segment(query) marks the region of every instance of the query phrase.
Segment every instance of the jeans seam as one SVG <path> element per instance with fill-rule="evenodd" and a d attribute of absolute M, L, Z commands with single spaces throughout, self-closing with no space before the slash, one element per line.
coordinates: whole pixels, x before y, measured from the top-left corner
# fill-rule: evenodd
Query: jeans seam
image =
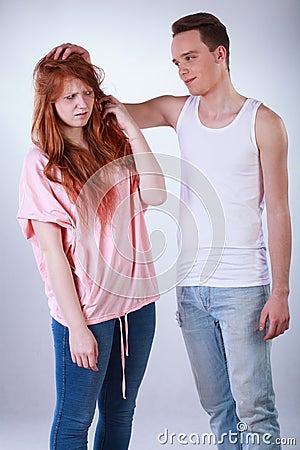
<path fill-rule="evenodd" d="M 218 320 L 216 324 L 215 322 L 215 326 L 219 327 L 221 339 L 221 349 L 223 353 L 224 361 L 226 369 L 226 376 L 228 383 L 230 387 L 232 397 L 235 402 L 235 398 L 233 397 L 230 377 L 229 374 L 228 358 L 230 351 L 230 349 L 227 349 L 227 352 L 226 350 L 224 341 L 223 336 L 223 332 L 221 324 Z"/>
<path fill-rule="evenodd" d="M 57 420 L 54 434 L 53 445 L 53 450 L 57 449 L 57 441 L 58 431 L 61 421 L 62 414 L 65 398 L 66 373 L 66 339 L 67 331 L 66 327 L 64 327 L 63 340 L 62 362 L 62 392 L 60 402 L 60 406 L 59 411 L 57 416 Z"/>
<path fill-rule="evenodd" d="M 106 414 L 107 396 L 107 382 L 105 379 L 102 388 L 102 393 L 101 393 L 103 400 L 103 415 L 101 411 L 101 413 L 103 421 L 103 431 L 101 439 L 100 448 L 100 450 L 104 448 L 106 433 Z"/>

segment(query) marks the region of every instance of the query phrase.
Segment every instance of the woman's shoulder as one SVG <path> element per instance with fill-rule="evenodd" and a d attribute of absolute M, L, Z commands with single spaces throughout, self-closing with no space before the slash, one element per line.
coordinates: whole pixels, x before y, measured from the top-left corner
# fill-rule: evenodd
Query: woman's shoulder
<path fill-rule="evenodd" d="M 24 157 L 22 170 L 21 175 L 21 179 L 26 180 L 27 184 L 32 184 L 36 182 L 47 184 L 52 186 L 55 183 L 47 177 L 45 173 L 45 168 L 48 164 L 49 160 L 46 154 L 37 146 L 32 146 L 27 152 Z M 58 179 L 60 179 L 60 173 L 56 173 Z"/>
<path fill-rule="evenodd" d="M 27 152 L 24 157 L 23 164 L 23 176 L 29 177 L 33 177 L 46 178 L 44 170 L 49 160 L 47 156 L 42 149 L 36 146 L 32 146 Z"/>
<path fill-rule="evenodd" d="M 37 165 L 39 164 L 44 166 L 48 163 L 48 159 L 47 155 L 43 152 L 44 151 L 35 145 L 29 149 L 26 154 L 24 158 L 24 162 L 31 165 Z"/>

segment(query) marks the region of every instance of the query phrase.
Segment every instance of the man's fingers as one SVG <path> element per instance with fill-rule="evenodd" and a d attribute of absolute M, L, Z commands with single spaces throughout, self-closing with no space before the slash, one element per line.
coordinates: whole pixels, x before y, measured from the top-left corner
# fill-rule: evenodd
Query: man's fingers
<path fill-rule="evenodd" d="M 267 317 L 267 313 L 264 308 L 261 313 L 260 319 L 259 326 L 260 331 L 263 331 L 264 330 L 266 326 Z"/>
<path fill-rule="evenodd" d="M 285 333 L 285 331 L 287 331 L 289 327 L 289 319 L 287 319 L 282 322 L 274 321 L 270 321 L 268 332 L 264 338 L 264 340 L 273 339 L 278 336 Z"/>
<path fill-rule="evenodd" d="M 54 54 L 56 52 L 56 48 L 54 48 L 46 55 L 46 59 L 50 59 Z"/>
<path fill-rule="evenodd" d="M 273 339 L 276 335 L 276 328 L 278 328 L 274 325 L 276 324 L 271 324 L 270 323 L 269 328 L 265 337 L 264 336 L 264 340 L 266 340 Z"/>
<path fill-rule="evenodd" d="M 52 58 L 56 60 L 57 59 L 68 49 L 73 45 L 69 43 L 65 43 L 53 48 L 46 56 L 46 59 Z"/>

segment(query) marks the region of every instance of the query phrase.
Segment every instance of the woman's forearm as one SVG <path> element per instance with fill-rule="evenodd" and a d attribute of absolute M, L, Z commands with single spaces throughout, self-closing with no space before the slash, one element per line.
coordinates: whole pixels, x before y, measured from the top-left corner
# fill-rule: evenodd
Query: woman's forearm
<path fill-rule="evenodd" d="M 159 205 L 165 202 L 167 197 L 164 176 L 161 168 L 157 160 L 151 150 L 147 142 L 139 128 L 135 126 L 130 127 L 130 131 L 126 130 L 127 131 L 131 146 L 135 161 L 135 164 L 140 177 L 140 190 L 142 199 L 146 204 L 155 205 Z"/>
<path fill-rule="evenodd" d="M 64 253 L 59 253 L 49 250 L 43 252 L 45 260 L 48 274 L 52 289 L 65 321 L 67 324 L 70 330 L 85 326 L 85 322 L 76 290 L 73 277 L 69 263 Z"/>
<path fill-rule="evenodd" d="M 167 197 L 164 177 L 159 164 L 151 150 L 145 138 L 137 124 L 128 112 L 125 106 L 112 96 L 105 96 L 102 100 L 105 104 L 105 115 L 111 113 L 115 114 L 117 120 L 120 127 L 128 138 L 131 145 L 137 171 L 140 177 L 140 194 L 142 199 L 146 204 L 153 205 L 158 205 L 164 203 Z"/>
<path fill-rule="evenodd" d="M 36 221 L 32 221 L 32 223 L 38 242 L 41 251 L 44 257 L 47 270 L 47 274 L 58 305 L 61 311 L 63 317 L 69 329 L 69 342 L 72 361 L 79 366 L 97 371 L 98 345 L 92 333 L 87 326 L 85 320 L 77 293 L 70 265 L 64 251 L 62 240 L 61 229 L 59 226 L 53 223 L 47 223 Z"/>
<path fill-rule="evenodd" d="M 70 266 L 64 251 L 63 247 L 60 227 L 55 224 L 36 221 L 32 221 L 32 225 L 36 234 L 39 246 L 44 258 L 51 287 L 54 293 L 55 297 L 64 319 L 69 328 L 73 328 L 85 325 L 84 317 L 81 308 Z"/>

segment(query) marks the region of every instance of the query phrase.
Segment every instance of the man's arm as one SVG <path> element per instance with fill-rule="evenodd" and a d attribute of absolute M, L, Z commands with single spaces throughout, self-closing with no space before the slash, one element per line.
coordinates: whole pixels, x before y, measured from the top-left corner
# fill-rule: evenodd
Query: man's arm
<path fill-rule="evenodd" d="M 260 153 L 267 213 L 268 243 L 271 264 L 272 282 L 272 289 L 270 297 L 261 313 L 260 330 L 265 329 L 268 320 L 269 328 L 264 340 L 273 338 L 285 332 L 289 326 L 289 310 L 288 306 L 289 284 L 289 275 L 291 251 L 291 228 L 288 201 L 288 187 L 287 156 L 288 140 L 284 124 L 280 117 L 268 108 L 262 105 L 258 110 L 256 124 L 256 137 Z"/>
<path fill-rule="evenodd" d="M 163 126 L 170 126 L 175 129 L 180 112 L 188 96 L 184 96 L 176 97 L 178 96 L 165 95 L 137 104 L 131 104 L 125 103 L 127 110 L 134 119 L 140 128 L 149 128 Z"/>
<path fill-rule="evenodd" d="M 177 96 L 165 95 L 137 104 L 125 104 L 128 111 L 140 128 L 149 128 L 161 126 L 170 126 L 175 129 L 180 112 L 188 96 Z M 52 58 L 56 59 L 60 58 L 65 59 L 72 53 L 76 53 L 82 56 L 87 62 L 91 62 L 89 51 L 78 45 L 69 43 L 64 43 L 54 48 L 45 56 L 48 58 Z"/>

